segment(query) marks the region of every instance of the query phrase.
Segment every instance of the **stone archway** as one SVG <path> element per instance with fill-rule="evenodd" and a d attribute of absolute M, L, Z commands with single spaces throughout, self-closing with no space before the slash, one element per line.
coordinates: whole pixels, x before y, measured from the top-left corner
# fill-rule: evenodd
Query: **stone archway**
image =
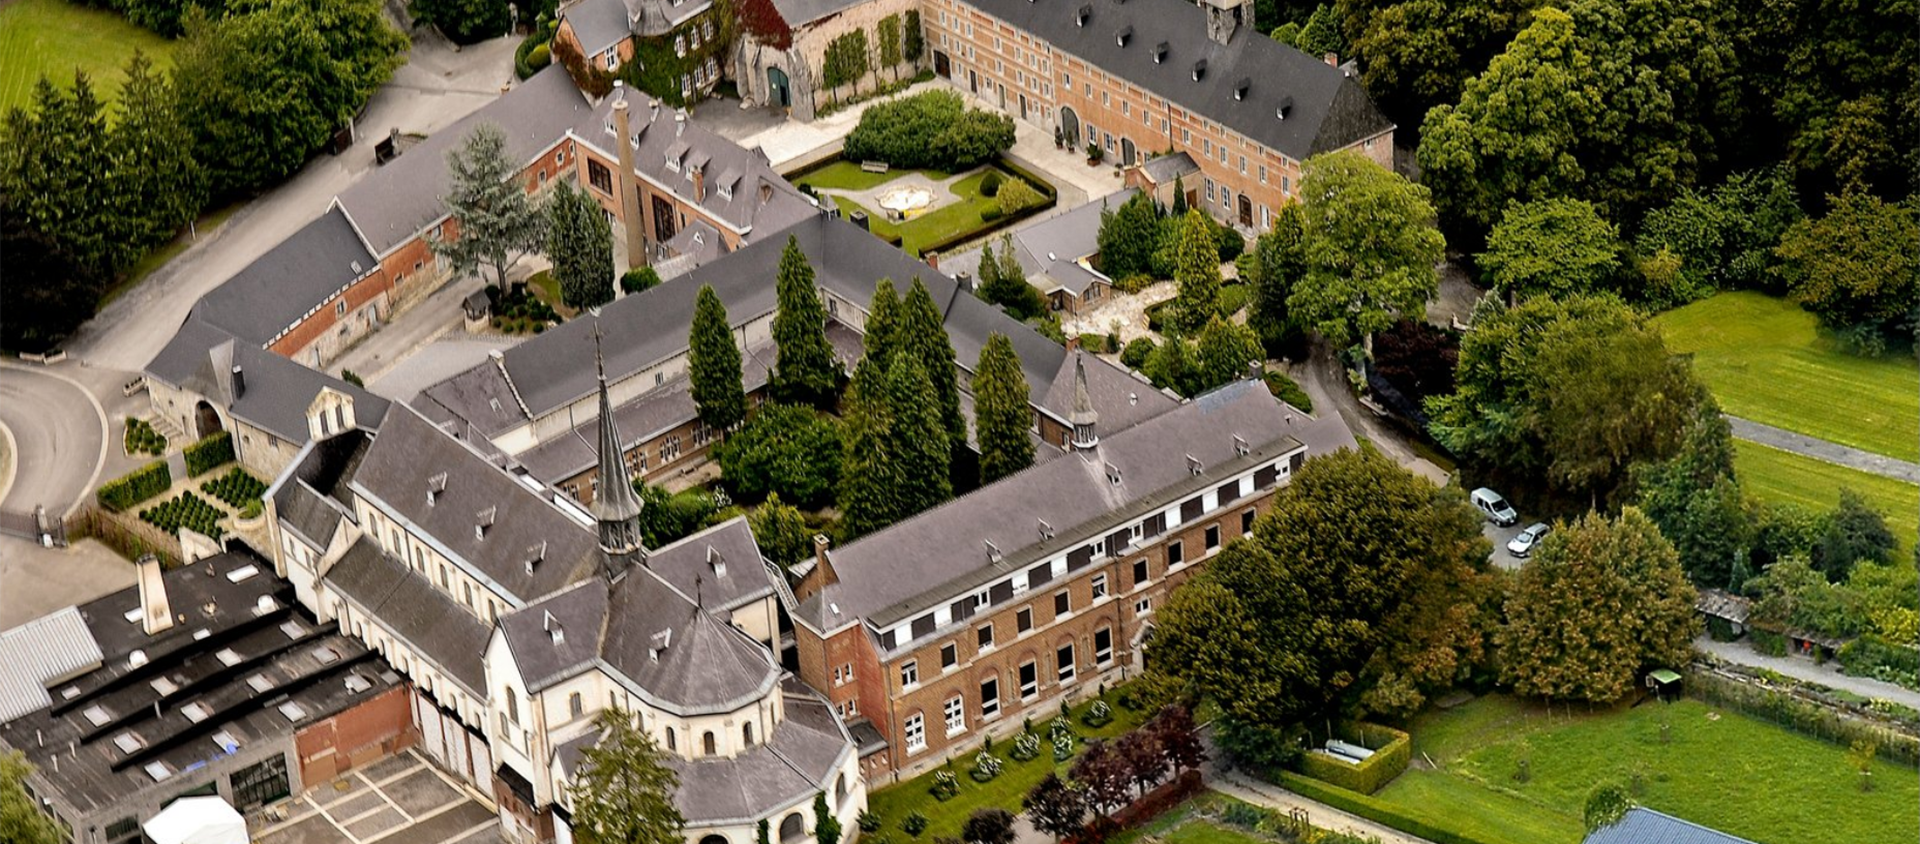
<path fill-rule="evenodd" d="M 196 439 L 202 439 L 224 430 L 224 426 L 218 411 L 207 401 L 203 399 L 196 403 L 195 412 Z"/>
<path fill-rule="evenodd" d="M 1083 146 L 1080 136 L 1080 122 L 1075 111 L 1070 106 L 1062 106 L 1060 110 L 1060 124 L 1063 131 L 1066 148 L 1071 149 L 1078 149 Z"/>
<path fill-rule="evenodd" d="M 1121 160 L 1123 165 L 1128 166 L 1135 165 L 1137 152 L 1135 144 L 1131 139 L 1123 138 L 1121 142 Z"/>

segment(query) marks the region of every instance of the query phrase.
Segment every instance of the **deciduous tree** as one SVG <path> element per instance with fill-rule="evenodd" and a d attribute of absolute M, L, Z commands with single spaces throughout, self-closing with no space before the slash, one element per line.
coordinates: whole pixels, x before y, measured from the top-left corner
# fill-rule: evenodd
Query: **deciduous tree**
<path fill-rule="evenodd" d="M 1892 562 L 1897 548 L 1897 541 L 1886 525 L 1883 515 L 1875 509 L 1855 490 L 1843 487 L 1840 491 L 1838 506 L 1827 522 L 1826 529 L 1812 549 L 1812 564 L 1833 582 L 1845 581 L 1856 565 L 1862 562 L 1880 564 Z"/>
<path fill-rule="evenodd" d="M 542 247 L 544 220 L 520 183 L 517 164 L 508 159 L 505 132 L 490 123 L 477 124 L 458 148 L 447 155 L 451 187 L 444 200 L 459 230 L 453 239 L 439 238 L 432 240 L 432 250 L 449 261 L 455 274 L 471 275 L 490 268 L 494 283 L 504 290 L 508 285 L 506 271 L 523 256 Z"/>
<path fill-rule="evenodd" d="M 611 228 L 603 208 L 584 190 L 577 189 L 564 180 L 554 187 L 546 204 L 545 246 L 565 304 L 576 309 L 595 308 L 614 299 L 615 268 L 613 258 Z"/>
<path fill-rule="evenodd" d="M 1797 222 L 1786 233 L 1778 249 L 1781 275 L 1786 281 L 1794 299 L 1834 328 L 1864 327 L 1892 335 L 1898 333 L 1911 343 L 1912 329 L 1920 313 L 1920 255 L 1912 246 L 1920 240 L 1920 220 L 1916 219 L 1912 203 L 1887 203 L 1872 195 L 1853 193 L 1830 199 L 1831 207 L 1824 217 Z"/>
<path fill-rule="evenodd" d="M 1359 60 L 1362 83 L 1385 113 L 1400 125 L 1402 131 L 1417 131 L 1420 121 L 1433 106 L 1459 102 L 1466 81 L 1486 70 L 1491 59 L 1510 42 L 1535 4 L 1532 0 L 1484 0 L 1468 3 L 1439 0 L 1336 0 L 1350 49 Z"/>
<path fill-rule="evenodd" d="M 817 403 L 831 399 L 842 371 L 825 336 L 825 312 L 816 289 L 814 270 L 791 234 L 780 260 L 776 283 L 777 310 L 771 332 L 777 347 L 776 364 L 770 376 L 770 386 L 775 395 L 787 401 Z"/>
<path fill-rule="evenodd" d="M 1254 273 L 1251 282 L 1255 293 L 1247 323 L 1265 338 L 1276 336 L 1291 324 L 1292 318 L 1287 303 L 1293 289 L 1306 276 L 1305 220 L 1300 203 L 1287 203 L 1276 216 L 1272 229 L 1260 236 L 1255 245 Z"/>
<path fill-rule="evenodd" d="M 1597 292 L 1608 287 L 1618 269 L 1619 244 L 1616 228 L 1602 217 L 1591 203 L 1579 200 L 1556 198 L 1510 204 L 1487 238 L 1487 250 L 1478 256 L 1479 265 L 1492 281 L 1494 289 L 1514 300 L 1535 295 L 1563 296 L 1575 293 Z"/>
<path fill-rule="evenodd" d="M 703 285 L 698 293 L 690 332 L 689 361 L 690 390 L 698 411 L 700 420 L 710 427 L 724 432 L 739 424 L 746 415 L 746 400 L 743 387 L 741 354 L 733 336 L 733 330 L 725 308 L 711 285 Z"/>
<path fill-rule="evenodd" d="M 1030 388 L 1020 367 L 1020 361 L 1009 339 L 1003 335 L 996 333 L 990 335 L 981 354 L 979 367 L 973 380 L 975 430 L 980 453 L 981 484 L 987 484 L 1022 470 L 1033 464 L 1034 447 L 1029 432 L 1031 424 Z"/>
<path fill-rule="evenodd" d="M 37 806 L 26 790 L 26 781 L 33 769 L 20 751 L 9 751 L 0 755 L 0 840 L 15 844 L 57 844 L 65 839 L 52 819 Z"/>
<path fill-rule="evenodd" d="M 770 493 L 765 501 L 749 514 L 749 524 L 755 540 L 763 556 L 785 569 L 807 558 L 813 552 L 812 533 L 798 509 L 782 501 L 777 493 Z"/>
<path fill-rule="evenodd" d="M 1091 811 L 1101 819 L 1130 801 L 1131 776 L 1126 758 L 1116 752 L 1111 742 L 1096 739 L 1091 741 L 1073 763 L 1070 774 Z"/>
<path fill-rule="evenodd" d="M 834 489 L 839 481 L 842 444 L 840 422 L 808 406 L 771 402 L 756 409 L 743 427 L 725 440 L 715 451 L 724 479 L 737 496 L 749 500 L 776 493 L 803 507 L 814 508 L 831 504 Z"/>
<path fill-rule="evenodd" d="M 1013 844 L 1016 838 L 1015 820 L 1012 814 L 1004 809 L 990 807 L 975 810 L 962 825 L 961 840 L 970 844 Z"/>
<path fill-rule="evenodd" d="M 1023 800 L 1024 813 L 1036 830 L 1063 842 L 1080 831 L 1087 811 L 1086 801 L 1079 791 L 1054 773 L 1050 772 L 1030 790 Z"/>
<path fill-rule="evenodd" d="M 583 751 L 581 764 L 570 787 L 574 803 L 572 825 L 574 837 L 583 844 L 682 844 L 685 819 L 676 807 L 678 776 L 665 764 L 665 754 L 655 745 L 651 737 L 635 725 L 636 715 L 611 707 L 600 712 L 595 721 L 602 732 L 599 742 Z"/>
<path fill-rule="evenodd" d="M 1306 274 L 1304 283 L 1295 285 L 1288 299 L 1289 310 L 1304 324 L 1311 325 L 1337 347 L 1363 338 L 1370 347 L 1371 335 L 1392 325 L 1401 316 L 1419 318 L 1438 287 L 1437 268 L 1446 242 L 1433 224 L 1434 214 L 1426 187 L 1414 184 L 1352 150 L 1313 157 L 1306 162 L 1301 187 L 1304 204 Z"/>

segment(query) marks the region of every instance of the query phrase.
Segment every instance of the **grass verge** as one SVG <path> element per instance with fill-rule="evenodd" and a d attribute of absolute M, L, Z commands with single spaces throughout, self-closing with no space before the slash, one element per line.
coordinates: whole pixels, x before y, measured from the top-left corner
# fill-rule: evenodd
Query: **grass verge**
<path fill-rule="evenodd" d="M 1886 518 L 1889 527 L 1902 544 L 1897 559 L 1906 559 L 1920 536 L 1920 486 L 1826 462 L 1743 440 L 1735 440 L 1737 474 L 1745 491 L 1765 501 L 1797 504 L 1816 511 L 1829 511 L 1836 505 L 1841 487 L 1851 488 L 1859 493 Z"/>
<path fill-rule="evenodd" d="M 14 0 L 0 5 L 0 91 L 0 112 L 30 103 L 35 82 L 45 74 L 57 85 L 71 87 L 76 69 L 89 75 L 102 102 L 109 103 L 116 99 L 123 80 L 123 67 L 136 49 L 142 50 L 161 71 L 170 66 L 174 42 L 134 25 L 118 14 L 62 0 Z"/>

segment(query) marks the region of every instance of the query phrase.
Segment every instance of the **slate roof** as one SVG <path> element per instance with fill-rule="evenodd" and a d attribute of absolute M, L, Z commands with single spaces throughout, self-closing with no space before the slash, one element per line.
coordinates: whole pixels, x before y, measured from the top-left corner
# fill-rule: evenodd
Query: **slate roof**
<path fill-rule="evenodd" d="M 1137 193 L 1137 189 L 1129 188 L 1082 205 L 1064 213 L 1035 222 L 1013 232 L 1010 237 L 1016 248 L 1016 258 L 1025 270 L 1031 284 L 1044 292 L 1062 288 L 1078 298 L 1095 281 L 1111 281 L 1105 276 L 1077 262 L 1098 253 L 1097 241 L 1103 209 L 1117 209 Z M 954 255 L 949 265 L 959 270 L 972 271 L 978 266 L 981 251 L 976 249 Z"/>
<path fill-rule="evenodd" d="M 560 18 L 572 26 L 574 36 L 580 43 L 584 53 L 588 58 L 603 52 L 631 35 L 632 25 L 625 0 L 581 0 L 558 10 Z"/>
<path fill-rule="evenodd" d="M 334 589 L 359 604 L 364 611 L 474 695 L 485 697 L 486 684 L 484 657 L 491 629 L 442 591 L 389 555 L 371 537 L 361 536 L 323 578 Z"/>
<path fill-rule="evenodd" d="M 145 370 L 149 376 L 171 385 L 191 390 L 227 406 L 232 415 L 291 442 L 305 442 L 309 435 L 305 411 L 324 387 L 353 396 L 357 425 L 377 429 L 389 411 L 388 400 L 237 338 L 193 314 Z M 230 371 L 235 363 L 242 367 L 244 388 L 236 391 Z"/>
<path fill-rule="evenodd" d="M 281 523 L 315 548 L 326 549 L 341 519 L 352 519 L 351 511 L 334 496 L 338 483 L 351 472 L 363 455 L 370 438 L 365 430 L 352 430 L 322 440 L 309 442 L 293 460 L 289 471 L 275 480 L 267 493 L 275 505 L 276 516 Z"/>
<path fill-rule="evenodd" d="M 476 125 L 493 124 L 504 131 L 509 159 L 522 167 L 556 144 L 589 109 L 589 102 L 557 63 L 541 71 L 468 116 L 439 131 L 341 192 L 334 200 L 377 256 L 383 256 L 414 238 L 425 227 L 447 214 L 443 199 L 450 189 L 447 154 L 457 149 Z"/>
<path fill-rule="evenodd" d="M 332 208 L 271 249 L 204 297 L 194 306 L 194 312 L 209 323 L 231 332 L 236 337 L 263 346 L 273 342 L 317 307 L 355 281 L 378 270 L 378 263 L 339 209 Z"/>
<path fill-rule="evenodd" d="M 1098 427 L 1102 438 L 1117 434 L 1147 420 L 1160 416 L 1180 406 L 1180 401 L 1153 387 L 1151 383 L 1130 372 L 1111 365 L 1092 355 L 1085 355 L 1087 384 L 1093 406 L 1099 414 Z M 1074 388 L 1074 355 L 1068 355 L 1061 360 L 1059 370 L 1048 381 L 1039 403 L 1051 409 L 1058 409 L 1064 418 L 1072 409 Z M 1040 386 L 1030 385 L 1037 392 Z"/>
<path fill-rule="evenodd" d="M 404 405 L 390 416 L 368 450 L 351 482 L 355 492 L 378 500 L 421 533 L 434 538 L 446 554 L 466 561 L 509 594 L 528 602 L 579 581 L 599 569 L 601 554 L 594 529 L 561 511 L 556 505 Z M 429 480 L 445 472 L 444 489 L 429 503 Z M 544 547 L 540 562 L 527 571 L 530 548 Z M 492 519 L 482 535 L 475 534 L 483 512 Z"/>
<path fill-rule="evenodd" d="M 828 553 L 839 582 L 808 599 L 800 613 L 824 630 L 863 618 L 876 625 L 892 624 L 966 589 L 1012 573 L 1035 560 L 1047 558 L 1085 540 L 1086 529 L 1133 511 L 1166 506 L 1181 495 L 1216 485 L 1229 468 L 1275 458 L 1302 446 L 1287 430 L 1287 413 L 1258 381 L 1238 381 L 1201 396 L 1178 408 L 1113 435 L 1103 433 L 1096 453 L 1072 453 L 1038 465 Z M 1065 538 L 1038 542 L 1037 519 L 1052 525 Z M 1198 477 L 1192 476 L 1184 456 L 1191 455 L 1208 468 Z M 988 541 L 1004 552 L 1001 562 L 991 562 L 983 548 Z M 1235 435 L 1248 442 L 1252 453 L 1244 457 L 1236 453 Z M 1121 482 L 1109 482 L 1105 466 L 1118 468 Z"/>
<path fill-rule="evenodd" d="M 1149 159 L 1140 165 L 1143 174 L 1155 185 L 1168 184 L 1184 176 L 1190 176 L 1199 172 L 1199 167 L 1188 152 L 1181 151 L 1168 155 L 1160 155 Z"/>
<path fill-rule="evenodd" d="M 802 26 L 838 13 L 859 4 L 863 0 L 774 0 L 774 5 L 789 26 L 796 29 Z"/>
<path fill-rule="evenodd" d="M 695 595 L 703 606 L 715 610 L 727 610 L 771 595 L 774 589 L 756 541 L 745 517 L 739 516 L 651 551 L 648 557 L 648 567 L 682 594 Z"/>
<path fill-rule="evenodd" d="M 1644 807 L 1633 807 L 1615 824 L 1593 831 L 1584 839 L 1583 844 L 1755 844 L 1751 841 Z"/>
<path fill-rule="evenodd" d="M 1394 128 L 1355 80 L 1318 58 L 1277 42 L 1243 23 L 1224 46 L 1208 38 L 1207 11 L 1189 0 L 1128 0 L 1122 3 L 1031 2 L 1027 0 L 965 0 L 969 5 L 1159 96 L 1198 115 L 1224 125 L 1297 161 L 1318 153 L 1335 150 Z M 1155 62 L 1152 54 L 1161 41 L 1169 45 L 1165 61 Z M 1244 99 L 1235 99 L 1236 82 L 1249 81 Z M 1207 63 L 1199 82 L 1192 77 L 1197 61 Z M 1084 27 L 1077 22 L 1080 9 L 1092 10 Z M 1130 28 L 1133 35 L 1122 46 L 1118 34 Z M 1288 109 L 1284 120 L 1275 116 L 1284 104 Z"/>

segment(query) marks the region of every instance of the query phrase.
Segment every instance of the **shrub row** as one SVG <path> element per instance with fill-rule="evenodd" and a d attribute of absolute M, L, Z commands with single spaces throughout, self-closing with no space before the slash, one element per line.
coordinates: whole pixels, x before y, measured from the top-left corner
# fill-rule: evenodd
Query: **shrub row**
<path fill-rule="evenodd" d="M 1846 673 L 1857 676 L 1870 677 L 1897 684 L 1911 689 L 1920 687 L 1920 652 L 1908 647 L 1890 643 L 1870 635 L 1861 637 L 1841 647 L 1837 653 L 1837 658 Z"/>
<path fill-rule="evenodd" d="M 1361 794 L 1372 795 L 1405 770 L 1411 759 L 1411 742 L 1408 733 L 1377 725 L 1357 724 L 1361 740 L 1354 742 L 1364 746 L 1379 744 L 1372 756 L 1360 763 L 1350 763 L 1323 753 L 1303 752 L 1296 758 L 1302 773 L 1314 779 Z M 1381 744 L 1377 739 L 1383 735 L 1388 740 Z"/>
<path fill-rule="evenodd" d="M 167 443 L 166 438 L 153 429 L 151 425 L 144 420 L 130 416 L 126 417 L 124 439 L 126 453 L 132 455 L 145 453 L 158 456 L 164 453 Z"/>
<path fill-rule="evenodd" d="M 957 232 L 944 238 L 921 245 L 919 254 L 942 253 L 959 244 L 985 238 L 1035 214 L 1057 205 L 1057 192 L 1051 186 L 1005 159 L 1000 159 L 997 166 L 1019 177 L 1044 197 L 1040 203 L 1027 207 L 1016 214 L 1008 216 L 998 204 L 988 206 L 982 209 L 981 216 L 984 227 Z M 1007 189 L 1010 180 L 1000 185 L 1003 192 Z"/>
<path fill-rule="evenodd" d="M 1776 723 L 1789 729 L 1845 746 L 1861 739 L 1876 744 L 1878 756 L 1908 767 L 1920 765 L 1920 737 L 1852 715 L 1837 703 L 1830 705 L 1810 700 L 1792 691 L 1746 681 L 1696 667 L 1688 670 L 1685 685 L 1687 694 L 1710 704 Z"/>
<path fill-rule="evenodd" d="M 171 486 L 172 478 L 166 462 L 162 460 L 153 462 L 122 477 L 102 485 L 95 495 L 98 503 L 107 510 L 118 513 L 164 492 Z"/>
<path fill-rule="evenodd" d="M 184 492 L 180 495 L 139 513 L 141 519 L 170 534 L 176 533 L 182 526 L 216 540 L 220 539 L 224 531 L 217 523 L 225 514 L 213 505 L 191 492 Z"/>
<path fill-rule="evenodd" d="M 1313 405 L 1311 398 L 1296 382 L 1284 373 L 1270 369 L 1264 376 L 1266 385 L 1272 395 L 1306 413 L 1311 413 Z"/>
<path fill-rule="evenodd" d="M 1280 772 L 1277 778 L 1280 785 L 1303 796 L 1437 844 L 1489 844 L 1484 840 L 1449 829 L 1438 827 L 1424 820 L 1410 816 L 1400 808 L 1375 798 L 1291 772 Z"/>
<path fill-rule="evenodd" d="M 260 502 L 267 484 L 251 475 L 238 466 L 222 476 L 201 485 L 203 491 L 234 508 L 243 508 L 252 503 Z"/>
<path fill-rule="evenodd" d="M 222 430 L 187 447 L 184 451 L 185 464 L 189 477 L 195 477 L 235 459 L 231 434 Z"/>

